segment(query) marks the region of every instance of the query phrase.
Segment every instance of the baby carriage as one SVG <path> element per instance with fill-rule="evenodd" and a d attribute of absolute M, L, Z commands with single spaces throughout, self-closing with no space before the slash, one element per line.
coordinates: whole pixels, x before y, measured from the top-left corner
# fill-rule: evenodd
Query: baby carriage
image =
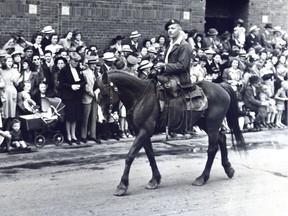
<path fill-rule="evenodd" d="M 39 106 L 34 106 L 33 104 L 29 103 L 26 104 L 27 108 L 31 110 L 33 114 L 23 115 L 19 116 L 21 123 L 23 131 L 26 131 L 29 139 L 34 142 L 35 146 L 40 148 L 44 146 L 47 140 L 53 140 L 54 144 L 58 146 L 62 144 L 64 140 L 64 136 L 62 134 L 60 130 L 55 129 L 59 122 L 63 120 L 64 116 L 64 109 L 65 105 L 63 104 L 61 99 L 56 97 L 52 98 L 45 97 L 41 99 L 41 113 L 39 110 Z"/>

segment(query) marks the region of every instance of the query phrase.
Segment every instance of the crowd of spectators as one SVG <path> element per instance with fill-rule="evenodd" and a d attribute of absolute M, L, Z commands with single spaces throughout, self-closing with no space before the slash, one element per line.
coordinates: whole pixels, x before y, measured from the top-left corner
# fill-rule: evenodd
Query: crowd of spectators
<path fill-rule="evenodd" d="M 100 144 L 102 140 L 130 137 L 133 135 L 126 120 L 126 114 L 125 107 L 121 103 L 113 109 L 111 119 L 105 125 L 101 121 L 101 113 L 97 101 L 97 92 L 94 88 L 94 84 L 99 76 L 105 71 L 119 69 L 127 72 L 142 79 L 148 79 L 152 69 L 155 64 L 164 60 L 165 51 L 170 40 L 164 35 L 158 35 L 154 37 L 146 37 L 137 31 L 133 31 L 129 36 L 115 35 L 105 49 L 99 50 L 96 44 L 87 45 L 84 40 L 85 36 L 79 30 L 69 31 L 61 38 L 51 26 L 46 26 L 34 34 L 32 40 L 26 40 L 20 32 L 15 33 L 0 51 L 0 86 L 1 110 L 2 118 L 0 118 L 2 130 L 7 131 L 11 130 L 11 122 L 21 115 L 29 114 L 22 101 L 29 100 L 36 103 L 41 108 L 41 97 L 58 97 L 62 99 L 65 105 L 65 120 L 63 124 L 67 144 L 86 142 L 90 139 Z M 236 92 L 238 97 L 241 114 L 239 121 L 242 130 L 260 130 L 264 128 L 283 128 L 287 126 L 283 123 L 286 105 L 288 85 L 287 77 L 288 71 L 288 34 L 279 27 L 268 23 L 261 29 L 255 25 L 248 29 L 244 28 L 244 20 L 238 19 L 233 32 L 226 31 L 220 34 L 214 27 L 205 32 L 183 30 L 183 36 L 191 46 L 193 52 L 191 61 L 190 76 L 192 83 L 204 80 L 219 83 L 224 82 L 229 83 Z"/>

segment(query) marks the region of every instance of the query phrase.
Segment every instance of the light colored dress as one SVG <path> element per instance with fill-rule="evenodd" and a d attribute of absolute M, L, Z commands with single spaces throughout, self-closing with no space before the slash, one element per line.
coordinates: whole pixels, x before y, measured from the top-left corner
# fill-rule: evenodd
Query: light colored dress
<path fill-rule="evenodd" d="M 15 118 L 16 116 L 17 95 L 17 91 L 15 87 L 20 76 L 20 73 L 15 69 L 8 69 L 4 70 L 0 69 L 0 74 L 5 84 L 3 89 L 2 90 L 2 99 L 3 105 L 2 116 L 4 119 L 11 118 Z"/>

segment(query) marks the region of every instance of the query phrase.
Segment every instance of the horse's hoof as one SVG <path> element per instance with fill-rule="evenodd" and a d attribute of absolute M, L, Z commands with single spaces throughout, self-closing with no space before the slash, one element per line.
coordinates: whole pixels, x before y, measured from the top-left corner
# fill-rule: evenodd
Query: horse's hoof
<path fill-rule="evenodd" d="M 194 186 L 203 186 L 206 182 L 203 177 L 200 177 L 196 178 L 194 182 L 191 184 Z"/>
<path fill-rule="evenodd" d="M 144 187 L 147 189 L 152 190 L 157 189 L 159 184 L 155 181 L 149 181 L 149 183 Z"/>
<path fill-rule="evenodd" d="M 229 178 L 232 178 L 234 176 L 235 170 L 231 167 L 229 167 L 225 169 L 225 172 Z"/>
<path fill-rule="evenodd" d="M 126 186 L 122 185 L 118 185 L 116 190 L 114 194 L 116 196 L 122 196 L 126 194 L 128 188 Z"/>

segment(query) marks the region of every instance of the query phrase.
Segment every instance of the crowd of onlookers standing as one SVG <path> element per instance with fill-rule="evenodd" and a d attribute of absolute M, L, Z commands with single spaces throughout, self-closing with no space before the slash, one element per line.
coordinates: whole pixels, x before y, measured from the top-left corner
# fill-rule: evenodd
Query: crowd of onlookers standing
<path fill-rule="evenodd" d="M 0 57 L 1 67 L 0 71 L 1 125 L 3 131 L 9 131 L 19 116 L 34 112 L 28 105 L 37 105 L 41 112 L 41 97 L 60 97 L 65 105 L 65 116 L 61 126 L 68 144 L 75 144 L 85 143 L 90 139 L 100 144 L 102 140 L 129 137 L 133 135 L 126 120 L 126 114 L 125 107 L 121 103 L 112 110 L 112 116 L 108 123 L 101 123 L 101 110 L 97 102 L 97 91 L 94 87 L 97 79 L 105 71 L 116 69 L 123 70 L 142 79 L 148 79 L 154 65 L 163 60 L 169 40 L 164 34 L 149 38 L 134 30 L 128 37 L 118 35 L 111 39 L 111 44 L 107 45 L 106 49 L 99 50 L 96 44 L 85 44 L 85 36 L 79 30 L 69 31 L 61 38 L 51 26 L 46 26 L 34 35 L 32 40 L 26 40 L 20 32 L 15 33 L 0 51 Z M 232 32 L 225 31 L 220 34 L 214 27 L 205 32 L 200 32 L 194 29 L 189 31 L 183 30 L 183 36 L 191 46 L 193 54 L 191 60 L 190 77 L 192 82 L 205 80 L 217 83 L 225 82 L 230 84 L 237 94 L 239 102 L 240 114 L 239 122 L 242 130 L 261 130 L 261 128 L 282 128 L 287 127 L 284 123 L 288 85 L 287 77 L 288 71 L 288 34 L 279 27 L 267 22 L 261 29 L 255 25 L 249 28 L 244 28 L 244 20 L 238 19 Z"/>

